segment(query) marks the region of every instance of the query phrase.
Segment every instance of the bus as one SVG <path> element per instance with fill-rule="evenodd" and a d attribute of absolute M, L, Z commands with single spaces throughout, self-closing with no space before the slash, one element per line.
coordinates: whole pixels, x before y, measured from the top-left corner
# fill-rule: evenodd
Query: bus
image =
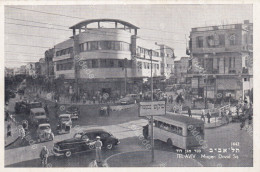
<path fill-rule="evenodd" d="M 204 121 L 197 119 L 185 116 L 167 112 L 166 115 L 160 116 L 154 116 L 154 139 L 160 140 L 167 143 L 170 146 L 175 146 L 179 148 L 185 149 L 195 147 L 199 147 L 204 145 L 205 144 L 204 137 Z M 151 130 L 151 126 L 150 128 L 148 125 L 143 128 L 143 132 L 145 138 L 150 137 Z"/>

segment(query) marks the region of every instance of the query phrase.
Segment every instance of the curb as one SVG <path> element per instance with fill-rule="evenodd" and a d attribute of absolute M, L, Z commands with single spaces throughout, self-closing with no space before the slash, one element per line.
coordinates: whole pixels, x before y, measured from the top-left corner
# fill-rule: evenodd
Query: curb
<path fill-rule="evenodd" d="M 17 142 L 20 137 L 19 135 L 14 141 L 6 145 L 5 144 L 5 148 L 9 147 L 10 146 L 16 142 L 16 140 Z"/>
<path fill-rule="evenodd" d="M 142 150 L 138 150 L 140 151 L 132 151 L 122 152 L 115 154 L 112 155 L 104 160 L 103 163 L 105 166 L 106 167 L 110 167 L 107 161 L 111 158 L 113 158 L 115 156 L 127 153 L 138 152 L 146 152 Z M 203 165 L 198 161 L 194 159 L 190 159 L 193 161 L 198 164 L 199 167 L 203 167 Z M 163 152 L 167 152 L 165 151 L 160 151 Z M 151 151 L 146 151 L 149 152 Z M 173 153 L 175 153 L 174 151 Z M 152 165 L 151 167 L 153 167 Z M 148 166 L 147 168 L 149 168 Z"/>

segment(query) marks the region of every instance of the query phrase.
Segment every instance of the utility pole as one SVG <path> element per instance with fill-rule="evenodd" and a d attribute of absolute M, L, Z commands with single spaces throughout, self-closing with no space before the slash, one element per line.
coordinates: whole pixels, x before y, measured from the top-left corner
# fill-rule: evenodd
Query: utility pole
<path fill-rule="evenodd" d="M 206 75 L 206 88 L 205 101 L 205 109 L 207 109 L 207 96 L 208 82 L 208 75 Z"/>
<path fill-rule="evenodd" d="M 153 116 L 151 116 L 151 138 L 152 154 L 152 162 L 154 162 L 154 138 L 153 123 L 154 123 Z M 152 55 L 152 50 L 150 50 L 150 54 L 151 68 L 151 100 L 153 103 L 153 70 Z"/>
<path fill-rule="evenodd" d="M 125 85 L 124 83 L 125 89 L 125 95 L 127 95 L 127 58 L 125 58 L 124 61 L 125 75 Z"/>

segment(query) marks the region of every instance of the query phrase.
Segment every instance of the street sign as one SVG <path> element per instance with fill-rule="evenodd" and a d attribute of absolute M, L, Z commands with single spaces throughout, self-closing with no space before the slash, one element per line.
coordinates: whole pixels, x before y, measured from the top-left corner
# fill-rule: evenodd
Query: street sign
<path fill-rule="evenodd" d="M 166 113 L 166 102 L 164 101 L 154 101 L 152 102 L 140 102 L 139 107 L 139 116 L 154 116 L 165 115 Z"/>

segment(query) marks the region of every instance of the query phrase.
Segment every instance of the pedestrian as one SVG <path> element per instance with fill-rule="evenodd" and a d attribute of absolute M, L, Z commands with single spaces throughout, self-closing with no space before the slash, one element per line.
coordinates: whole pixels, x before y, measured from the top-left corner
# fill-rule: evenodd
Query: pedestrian
<path fill-rule="evenodd" d="M 11 129 L 11 123 L 12 122 L 8 121 L 7 128 L 7 137 L 12 136 Z"/>
<path fill-rule="evenodd" d="M 96 154 L 96 159 L 97 163 L 102 163 L 101 149 L 103 144 L 102 143 L 100 139 L 100 136 L 98 136 L 96 137 L 97 141 L 95 142 Z"/>
<path fill-rule="evenodd" d="M 210 119 L 211 117 L 209 109 L 207 113 L 208 123 L 210 123 Z"/>
<path fill-rule="evenodd" d="M 110 114 L 111 108 L 109 104 L 107 106 L 107 115 L 110 116 Z"/>
<path fill-rule="evenodd" d="M 47 115 L 49 115 L 49 112 L 47 103 L 45 103 L 44 109 Z"/>
<path fill-rule="evenodd" d="M 93 104 L 95 104 L 96 97 L 94 95 L 93 98 Z"/>
<path fill-rule="evenodd" d="M 249 114 L 248 119 L 248 125 L 252 124 L 252 116 L 253 115 Z"/>
<path fill-rule="evenodd" d="M 245 124 L 245 119 L 246 121 L 244 114 L 242 114 L 241 119 L 240 130 L 242 130 L 244 128 Z"/>
<path fill-rule="evenodd" d="M 192 117 L 191 110 L 190 106 L 189 108 L 188 106 L 188 113 L 189 117 Z"/>
<path fill-rule="evenodd" d="M 203 120 L 205 124 L 205 110 L 203 108 L 201 116 L 201 120 Z"/>
<path fill-rule="evenodd" d="M 5 121 L 9 121 L 10 117 L 10 115 L 8 111 L 5 111 Z"/>
<path fill-rule="evenodd" d="M 22 141 L 25 137 L 25 131 L 23 127 L 22 127 L 20 128 L 19 129 L 19 133 Z"/>
<path fill-rule="evenodd" d="M 28 130 L 28 121 L 27 120 L 23 120 L 22 123 L 22 127 L 24 128 L 25 134 Z"/>
<path fill-rule="evenodd" d="M 46 146 L 43 146 L 43 150 L 42 148 L 40 155 L 42 166 L 42 167 L 46 167 L 47 165 L 48 155 L 49 157 L 49 152 Z"/>

